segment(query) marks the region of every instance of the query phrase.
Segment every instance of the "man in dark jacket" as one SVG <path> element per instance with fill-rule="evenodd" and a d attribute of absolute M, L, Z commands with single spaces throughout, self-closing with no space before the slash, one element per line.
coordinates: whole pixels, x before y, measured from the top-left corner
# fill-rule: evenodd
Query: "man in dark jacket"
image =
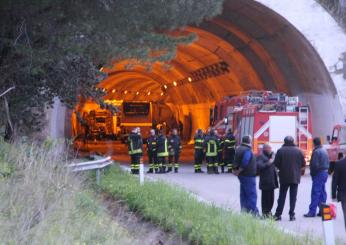
<path fill-rule="evenodd" d="M 312 179 L 311 202 L 309 208 L 309 212 L 306 214 L 304 214 L 304 217 L 315 217 L 317 208 L 323 203 L 326 203 L 327 198 L 327 194 L 325 189 L 325 185 L 328 179 L 329 159 L 327 151 L 322 147 L 320 138 L 314 138 L 313 140 L 314 146 L 314 150 L 313 150 L 310 162 L 310 172 Z M 319 215 L 321 215 L 320 212 L 320 210 Z"/>
<path fill-rule="evenodd" d="M 278 201 L 278 204 L 275 215 L 275 220 L 281 220 L 281 216 L 283 211 L 287 192 L 290 188 L 290 209 L 289 211 L 290 221 L 295 221 L 295 209 L 298 187 L 301 178 L 301 174 L 305 167 L 305 160 L 304 156 L 302 152 L 299 148 L 295 146 L 293 137 L 287 136 L 284 140 L 284 144 L 278 151 L 275 157 L 274 163 L 279 171 L 280 189 Z"/>
<path fill-rule="evenodd" d="M 147 173 L 153 173 L 155 169 L 156 174 L 157 172 L 158 174 L 157 157 L 157 143 L 156 141 L 157 139 L 154 128 L 150 130 L 150 135 L 147 140 L 147 150 L 149 165 L 149 169 Z"/>
<path fill-rule="evenodd" d="M 258 216 L 257 202 L 256 179 L 256 159 L 252 151 L 251 136 L 243 136 L 241 145 L 236 149 L 235 157 L 234 174 L 237 175 L 240 182 L 240 200 L 241 210 Z"/>
<path fill-rule="evenodd" d="M 274 189 L 278 188 L 278 184 L 277 175 L 274 163 L 273 154 L 271 146 L 266 143 L 263 147 L 263 151 L 261 155 L 257 157 L 257 167 L 259 174 L 260 178 L 259 183 L 259 188 L 261 189 L 262 193 L 261 203 L 262 207 L 262 213 L 263 217 L 269 217 L 272 215 L 271 212 L 274 202 Z"/>
<path fill-rule="evenodd" d="M 236 142 L 235 138 L 231 129 L 229 129 L 225 137 L 223 146 L 224 148 L 224 166 L 228 167 L 227 168 L 227 172 L 230 173 L 232 172 L 232 166 L 234 161 L 235 153 L 235 148 Z M 223 168 L 222 171 L 223 172 L 224 172 Z"/>
<path fill-rule="evenodd" d="M 209 174 L 216 173 L 214 174 L 219 174 L 218 170 L 217 159 L 219 144 L 219 142 L 214 129 L 211 129 L 208 135 L 205 137 L 204 146 L 206 154 L 207 164 L 207 173 Z"/>
<path fill-rule="evenodd" d="M 224 150 L 223 152 L 224 144 L 224 139 L 216 130 L 216 135 L 218 140 L 219 148 L 218 146 L 217 162 L 217 166 L 220 166 L 221 168 L 222 173 L 224 173 L 224 160 L 223 156 Z"/>
<path fill-rule="evenodd" d="M 164 134 L 163 136 L 162 130 L 159 130 L 157 140 L 157 160 L 159 169 L 159 173 L 165 173 L 166 171 L 166 159 L 168 156 L 169 155 L 168 150 L 168 141 Z"/>
<path fill-rule="evenodd" d="M 204 156 L 203 146 L 204 144 L 204 140 L 203 131 L 200 129 L 198 129 L 194 138 L 194 156 L 195 164 L 194 162 L 195 173 L 203 173 L 202 168 L 201 168 Z"/>
<path fill-rule="evenodd" d="M 132 174 L 139 174 L 140 159 L 142 155 L 143 151 L 143 145 L 142 138 L 140 134 L 140 128 L 136 127 L 138 128 L 133 129 L 131 134 L 129 135 L 128 140 L 128 148 L 129 154 L 131 157 L 131 170 Z"/>
<path fill-rule="evenodd" d="M 168 172 L 172 171 L 173 166 L 174 164 L 174 172 L 177 173 L 178 173 L 179 165 L 179 161 L 180 153 L 182 148 L 180 136 L 179 137 L 177 129 L 173 129 L 171 134 L 168 140 L 169 156 L 169 161 Z"/>
<path fill-rule="evenodd" d="M 332 199 L 334 200 L 338 199 L 337 200 L 341 202 L 344 216 L 345 228 L 346 226 L 346 176 L 346 158 L 343 159 L 338 161 L 335 164 L 334 172 L 332 182 Z"/>

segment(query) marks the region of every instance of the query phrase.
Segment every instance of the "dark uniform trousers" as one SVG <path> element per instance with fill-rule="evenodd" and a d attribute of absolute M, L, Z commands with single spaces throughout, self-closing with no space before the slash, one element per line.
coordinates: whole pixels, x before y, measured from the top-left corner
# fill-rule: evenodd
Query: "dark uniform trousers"
<path fill-rule="evenodd" d="M 140 163 L 141 155 L 142 154 L 132 154 L 131 157 L 131 172 L 134 174 L 139 174 Z"/>
<path fill-rule="evenodd" d="M 162 171 L 160 172 L 165 172 L 166 170 L 166 157 L 162 156 L 158 156 L 157 159 L 157 160 L 158 165 L 157 163 L 158 168 Z"/>
<path fill-rule="evenodd" d="M 195 149 L 194 158 L 195 162 L 194 166 L 195 170 L 195 172 L 197 172 L 201 171 L 202 164 L 204 156 L 204 154 L 203 149 Z"/>
<path fill-rule="evenodd" d="M 280 217 L 283 211 L 287 193 L 288 189 L 290 189 L 290 207 L 289 214 L 290 216 L 294 216 L 295 215 L 295 211 L 294 213 L 296 203 L 298 188 L 298 184 L 281 184 L 280 187 L 278 202 L 278 205 L 276 211 L 275 216 Z"/>
<path fill-rule="evenodd" d="M 148 151 L 149 168 L 149 170 L 153 170 L 157 171 L 159 166 L 158 165 L 157 156 L 157 152 L 155 151 Z"/>
<path fill-rule="evenodd" d="M 229 173 L 232 172 L 233 165 L 235 156 L 235 148 L 230 148 L 232 149 L 227 149 L 225 150 L 224 159 L 224 165 L 228 166 L 227 167 L 227 169 Z"/>
<path fill-rule="evenodd" d="M 273 207 L 274 201 L 274 189 L 269 189 L 271 190 L 262 190 L 261 204 L 262 208 L 262 213 L 264 216 L 268 216 L 271 215 L 271 211 Z"/>
<path fill-rule="evenodd" d="M 179 162 L 180 154 L 177 152 L 175 152 L 174 155 L 171 155 L 170 153 L 168 160 L 169 164 L 168 167 L 170 170 L 174 167 L 175 169 L 179 168 Z"/>

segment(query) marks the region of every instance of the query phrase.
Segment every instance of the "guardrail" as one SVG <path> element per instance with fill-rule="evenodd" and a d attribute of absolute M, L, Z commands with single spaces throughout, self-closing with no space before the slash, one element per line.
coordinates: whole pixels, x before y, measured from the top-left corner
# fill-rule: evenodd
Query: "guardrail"
<path fill-rule="evenodd" d="M 68 165 L 72 172 L 77 172 L 91 170 L 96 170 L 96 181 L 98 185 L 100 181 L 100 170 L 114 163 L 113 162 L 111 158 L 112 157 L 106 157 L 104 158 L 103 158 L 92 161 L 77 163 L 73 163 Z"/>

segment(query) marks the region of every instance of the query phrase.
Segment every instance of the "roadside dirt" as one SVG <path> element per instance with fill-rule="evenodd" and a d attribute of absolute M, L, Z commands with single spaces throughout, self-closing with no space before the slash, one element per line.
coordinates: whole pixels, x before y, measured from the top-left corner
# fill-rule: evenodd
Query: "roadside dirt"
<path fill-rule="evenodd" d="M 134 239 L 139 240 L 140 244 L 147 245 L 184 245 L 189 243 L 183 240 L 180 236 L 173 232 L 169 231 L 165 231 L 155 224 L 151 222 L 146 220 L 137 213 L 132 212 L 126 204 L 125 202 L 116 199 L 103 193 L 102 198 L 104 203 L 109 213 L 116 221 L 118 223 L 126 229 Z"/>

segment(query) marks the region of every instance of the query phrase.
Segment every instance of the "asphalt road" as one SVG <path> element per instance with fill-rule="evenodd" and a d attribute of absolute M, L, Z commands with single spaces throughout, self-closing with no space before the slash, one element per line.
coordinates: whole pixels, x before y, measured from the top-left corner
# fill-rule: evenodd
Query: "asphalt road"
<path fill-rule="evenodd" d="M 236 176 L 232 174 L 206 175 L 208 174 L 194 174 L 192 165 L 193 159 L 193 150 L 192 146 L 184 146 L 181 158 L 181 166 L 178 174 L 171 173 L 167 174 L 151 174 L 150 176 L 181 186 L 204 199 L 217 205 L 237 211 L 240 211 L 239 194 L 239 182 Z M 285 207 L 282 217 L 282 221 L 277 224 L 286 229 L 297 233 L 306 232 L 313 236 L 323 236 L 323 231 L 322 222 L 320 217 L 312 218 L 304 218 L 303 214 L 307 213 L 310 200 L 311 182 L 311 178 L 307 173 L 303 178 L 299 186 L 296 209 L 296 221 L 290 223 L 288 214 L 289 204 L 289 195 L 287 195 Z M 126 146 L 118 143 L 104 142 L 99 142 L 95 144 L 88 144 L 88 149 L 81 149 L 85 151 L 87 150 L 112 155 L 113 159 L 123 164 L 129 164 L 129 158 Z M 340 203 L 337 203 L 337 218 L 333 221 L 335 234 L 342 244 L 346 244 L 346 234 L 342 211 Z M 327 184 L 328 199 L 327 203 L 331 202 L 330 195 L 331 177 L 329 177 Z M 261 212 L 260 203 L 261 193 L 258 188 L 258 193 L 257 206 Z M 278 190 L 276 190 L 275 195 L 276 201 L 278 196 Z M 275 202 L 273 212 L 275 212 L 277 203 Z M 147 163 L 146 155 L 143 162 Z M 205 171 L 206 166 L 203 166 Z"/>

